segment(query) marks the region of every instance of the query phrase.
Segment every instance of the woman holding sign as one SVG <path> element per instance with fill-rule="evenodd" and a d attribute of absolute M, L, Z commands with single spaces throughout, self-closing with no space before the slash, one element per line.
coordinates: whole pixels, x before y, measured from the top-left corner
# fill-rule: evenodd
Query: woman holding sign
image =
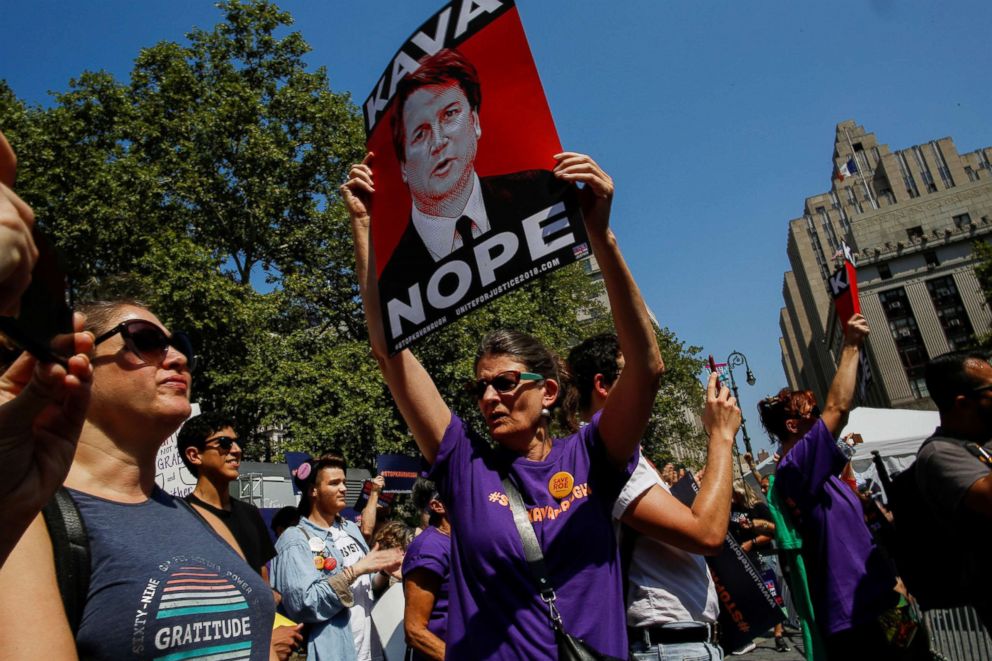
<path fill-rule="evenodd" d="M 815 619 L 828 659 L 877 658 L 929 658 L 926 637 L 912 620 L 910 607 L 896 590 L 897 580 L 892 567 L 866 526 L 863 507 L 855 491 L 839 477 L 856 452 L 852 444 L 840 436 L 853 409 L 860 353 L 870 330 L 866 318 L 856 313 L 847 321 L 838 367 L 821 413 L 812 391 L 783 389 L 776 395 L 760 401 L 758 407 L 763 427 L 781 443 L 779 461 L 769 494 L 769 502 L 783 504 L 789 526 L 776 526 L 778 536 L 793 526 L 802 537 L 802 556 L 807 572 Z"/>
<path fill-rule="evenodd" d="M 557 359 L 533 337 L 511 330 L 495 331 L 482 340 L 471 388 L 497 449 L 449 410 L 428 373 L 408 349 L 388 355 L 370 241 L 369 197 L 374 193 L 372 154 L 352 168 L 341 193 L 351 216 L 358 276 L 374 355 L 395 400 L 431 470 L 452 523 L 451 589 L 447 639 L 447 659 L 557 659 L 566 632 L 602 655 L 626 659 L 627 645 L 618 552 L 610 518 L 611 505 L 637 462 L 637 447 L 646 427 L 664 367 L 647 311 L 608 223 L 614 189 L 612 179 L 588 156 L 571 152 L 555 155 L 554 177 L 566 183 L 584 185 L 578 192 L 589 240 L 602 271 L 626 365 L 605 408 L 576 434 L 555 440 L 549 434 L 550 410 L 559 404 L 560 376 Z M 525 555 L 521 534 L 535 538 L 547 570 L 547 586 L 540 590 Z M 554 629 L 548 617 L 560 614 Z"/>

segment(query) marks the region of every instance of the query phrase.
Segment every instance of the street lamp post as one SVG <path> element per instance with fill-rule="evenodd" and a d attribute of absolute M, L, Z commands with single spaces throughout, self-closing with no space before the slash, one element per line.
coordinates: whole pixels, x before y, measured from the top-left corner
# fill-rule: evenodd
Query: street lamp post
<path fill-rule="evenodd" d="M 739 406 L 740 401 L 738 390 L 734 376 L 733 368 L 743 365 L 746 367 L 746 384 L 753 386 L 756 382 L 754 375 L 750 369 L 747 359 L 743 354 L 737 351 L 733 351 L 728 357 L 726 361 L 731 383 L 731 388 Z M 743 414 L 743 407 L 741 407 L 741 429 L 743 433 L 743 440 L 746 452 L 754 457 L 749 437 L 746 426 L 746 421 Z"/>

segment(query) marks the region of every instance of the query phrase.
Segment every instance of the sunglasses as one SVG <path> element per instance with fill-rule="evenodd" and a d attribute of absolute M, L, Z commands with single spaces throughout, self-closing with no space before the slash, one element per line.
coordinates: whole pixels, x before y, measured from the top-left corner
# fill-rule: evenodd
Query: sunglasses
<path fill-rule="evenodd" d="M 546 378 L 539 374 L 514 370 L 510 370 L 498 374 L 491 379 L 482 379 L 468 382 L 465 386 L 466 391 L 478 400 L 484 396 L 490 384 L 497 393 L 504 394 L 511 392 L 519 385 L 520 381 L 542 381 Z"/>
<path fill-rule="evenodd" d="M 239 439 L 229 436 L 220 436 L 212 438 L 205 442 L 204 446 L 204 450 L 211 449 L 217 449 L 227 453 L 231 451 L 233 445 L 236 443 L 240 444 Z M 215 443 L 217 445 L 209 445 Z"/>
<path fill-rule="evenodd" d="M 165 359 L 171 345 L 186 357 L 189 372 L 193 372 L 197 364 L 197 357 L 193 355 L 193 348 L 191 340 L 184 332 L 178 331 L 169 336 L 158 326 L 150 321 L 135 319 L 122 322 L 111 330 L 96 338 L 94 344 L 98 345 L 117 334 L 121 335 L 127 348 L 144 362 L 151 364 L 161 364 Z"/>

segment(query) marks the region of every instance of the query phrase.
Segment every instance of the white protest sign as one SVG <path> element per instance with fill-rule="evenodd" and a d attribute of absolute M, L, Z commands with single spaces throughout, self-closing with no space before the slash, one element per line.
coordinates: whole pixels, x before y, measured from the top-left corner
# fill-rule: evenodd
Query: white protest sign
<path fill-rule="evenodd" d="M 170 435 L 160 448 L 156 457 L 156 473 L 155 480 L 159 487 L 171 495 L 181 498 L 193 491 L 197 481 L 195 477 L 186 469 L 180 457 L 177 446 L 178 429 L 174 434 Z M 194 417 L 200 414 L 200 407 L 198 403 L 192 403 L 190 417 Z"/>

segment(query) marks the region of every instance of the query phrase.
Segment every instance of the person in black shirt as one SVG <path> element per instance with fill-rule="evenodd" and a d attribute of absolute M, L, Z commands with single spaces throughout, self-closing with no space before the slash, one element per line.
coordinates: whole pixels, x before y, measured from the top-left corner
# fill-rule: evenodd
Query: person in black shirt
<path fill-rule="evenodd" d="M 195 507 L 208 511 L 224 522 L 240 546 L 248 564 L 268 582 L 266 563 L 277 554 L 258 508 L 230 496 L 229 484 L 238 478 L 242 453 L 232 418 L 220 412 L 209 412 L 189 419 L 179 432 L 177 446 L 184 464 L 198 480 L 193 492 L 184 497 L 186 501 Z"/>

